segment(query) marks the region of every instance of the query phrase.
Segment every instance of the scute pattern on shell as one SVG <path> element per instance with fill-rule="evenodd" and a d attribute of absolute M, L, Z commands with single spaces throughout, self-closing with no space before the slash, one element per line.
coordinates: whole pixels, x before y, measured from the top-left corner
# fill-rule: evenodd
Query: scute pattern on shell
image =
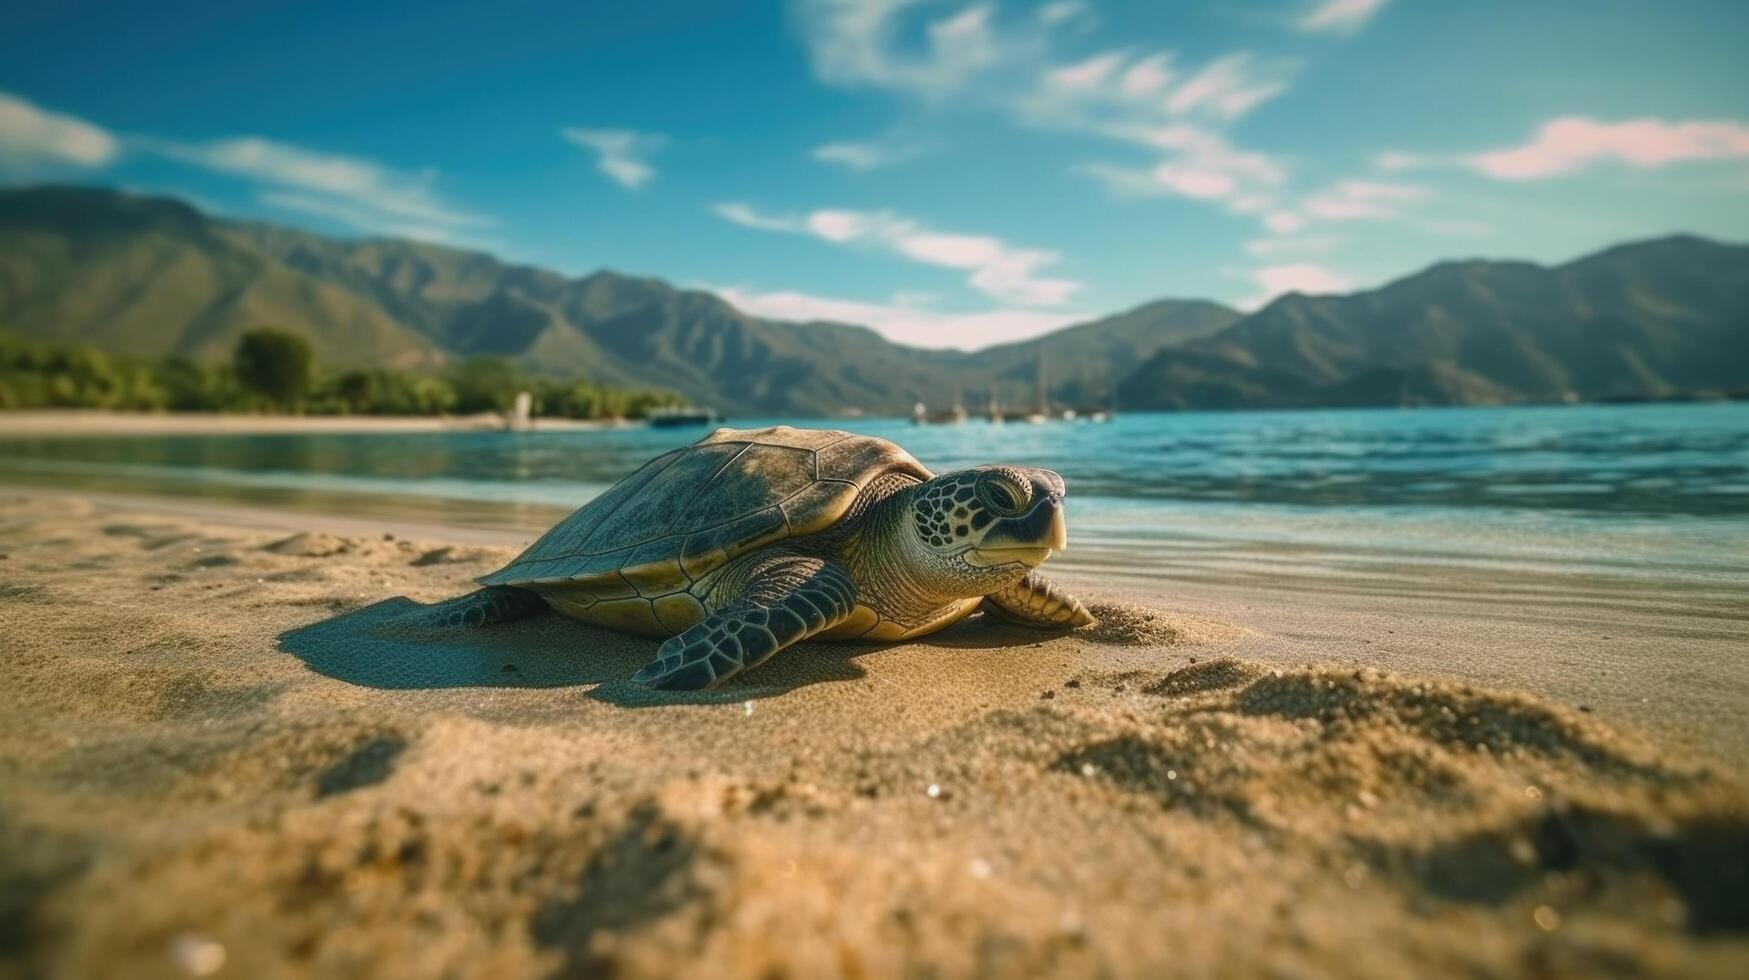
<path fill-rule="evenodd" d="M 861 492 L 876 477 L 896 470 L 926 481 L 932 474 L 907 452 L 886 440 L 839 431 L 776 426 L 757 430 L 719 429 L 700 441 L 657 457 L 549 530 L 509 565 L 477 580 L 483 584 L 534 585 L 563 583 L 591 592 L 594 599 L 664 596 L 676 592 L 734 557 L 787 538 L 820 532 L 839 520 Z"/>

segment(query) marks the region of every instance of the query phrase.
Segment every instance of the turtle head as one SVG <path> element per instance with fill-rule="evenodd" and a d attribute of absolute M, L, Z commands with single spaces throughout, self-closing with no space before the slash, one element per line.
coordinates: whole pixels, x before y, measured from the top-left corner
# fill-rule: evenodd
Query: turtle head
<path fill-rule="evenodd" d="M 1067 546 L 1067 534 L 1063 503 L 1066 491 L 1063 479 L 1051 470 L 991 464 L 945 474 L 919 486 L 912 502 L 912 523 L 918 539 L 925 549 L 966 577 L 977 579 L 980 588 L 989 580 L 1018 577 Z"/>

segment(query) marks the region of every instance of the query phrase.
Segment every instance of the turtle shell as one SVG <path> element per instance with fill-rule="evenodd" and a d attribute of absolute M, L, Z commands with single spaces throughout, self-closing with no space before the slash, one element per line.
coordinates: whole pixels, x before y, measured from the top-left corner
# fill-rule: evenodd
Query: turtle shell
<path fill-rule="evenodd" d="M 839 431 L 778 426 L 751 430 L 717 429 L 704 439 L 655 458 L 553 527 L 505 568 L 477 579 L 486 585 L 540 586 L 561 584 L 603 597 L 654 598 L 688 588 L 694 581 L 739 555 L 790 537 L 816 533 L 836 523 L 873 479 L 895 471 L 926 481 L 932 474 L 905 450 L 886 440 Z"/>

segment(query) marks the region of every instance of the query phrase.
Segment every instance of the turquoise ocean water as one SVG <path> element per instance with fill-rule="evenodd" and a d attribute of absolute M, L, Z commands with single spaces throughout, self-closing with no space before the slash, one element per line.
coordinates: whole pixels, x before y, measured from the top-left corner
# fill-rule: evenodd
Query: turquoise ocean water
<path fill-rule="evenodd" d="M 899 420 L 785 421 L 850 429 L 896 440 L 938 472 L 980 462 L 1005 461 L 1054 467 L 1069 484 L 1072 548 L 1064 560 L 1130 577 L 1166 573 L 1187 564 L 1267 571 L 1271 563 L 1305 562 L 1330 574 L 1384 560 L 1646 576 L 1749 595 L 1749 403 L 1671 405 L 1124 415 L 1109 423 L 914 426 Z M 598 431 L 328 435 L 0 438 L 0 474 L 14 482 L 240 501 L 538 532 L 654 455 L 702 436 L 704 430 L 627 428 Z"/>

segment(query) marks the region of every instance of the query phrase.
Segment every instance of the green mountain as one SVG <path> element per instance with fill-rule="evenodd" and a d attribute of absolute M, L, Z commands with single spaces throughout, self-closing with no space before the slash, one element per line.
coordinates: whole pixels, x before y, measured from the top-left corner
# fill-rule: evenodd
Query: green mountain
<path fill-rule="evenodd" d="M 1378 289 L 1341 296 L 1288 295 L 1215 335 L 1162 351 L 1123 381 L 1119 397 L 1126 408 L 1214 407 L 1211 398 L 1228 407 L 1328 405 L 1471 404 L 1652 397 L 1749 387 L 1749 248 L 1678 236 L 1616 247 L 1552 269 L 1524 262 L 1446 262 Z"/>
<path fill-rule="evenodd" d="M 29 336 L 134 353 L 214 360 L 227 357 L 241 331 L 267 323 L 309 335 L 325 365 L 436 366 L 474 355 L 509 355 L 534 371 L 617 384 L 665 388 L 734 414 L 906 413 L 917 400 L 941 404 L 954 389 L 979 402 L 992 391 L 1009 403 L 1033 400 L 1041 350 L 1055 376 L 1052 395 L 1068 402 L 1107 397 L 1117 377 L 1166 345 L 1229 325 L 1238 315 L 1217 304 L 1164 302 L 1031 341 L 973 353 L 917 349 L 891 343 L 865 327 L 827 323 L 794 324 L 752 317 L 713 295 L 605 271 L 574 280 L 539 268 L 507 264 L 481 253 L 396 240 L 337 240 L 289 228 L 213 219 L 180 202 L 93 189 L 53 187 L 0 192 L 0 323 Z"/>
<path fill-rule="evenodd" d="M 847 412 L 904 413 L 918 400 L 943 408 L 954 392 L 972 406 L 993 395 L 1010 407 L 1034 405 L 1041 367 L 1057 404 L 1149 409 L 1487 403 L 1659 396 L 1749 387 L 1749 248 L 1683 236 L 1621 246 L 1559 267 L 1479 260 L 1443 263 L 1378 289 L 1344 296 L 1287 295 L 1248 317 L 1209 301 L 1164 300 L 1027 341 L 970 352 L 926 350 L 895 344 L 864 327 L 833 323 L 787 323 L 750 316 L 712 294 L 606 271 L 575 279 L 470 251 L 395 240 L 342 240 L 277 226 L 215 219 L 179 201 L 87 188 L 47 187 L 0 191 L 0 327 L 45 340 L 86 343 L 117 352 L 215 361 L 228 357 L 243 330 L 270 324 L 305 333 L 323 365 L 437 369 L 475 355 L 509 356 L 534 372 L 622 385 L 665 388 L 735 415 L 835 415 Z"/>
<path fill-rule="evenodd" d="M 441 353 L 413 329 L 338 284 L 300 273 L 251 247 L 226 226 L 177 201 L 66 187 L 0 193 L 0 324 L 42 340 L 87 343 L 109 351 L 155 356 L 176 355 L 209 360 L 228 356 L 242 331 L 266 323 L 290 325 L 307 334 L 324 359 L 410 368 L 441 363 Z"/>
<path fill-rule="evenodd" d="M 1068 327 L 1030 340 L 985 348 L 967 358 L 975 376 L 989 378 L 983 387 L 999 392 L 1006 404 L 1031 406 L 1035 401 L 1041 356 L 1053 400 L 1079 407 L 1105 407 L 1112 399 L 1114 387 L 1138 365 L 1160 351 L 1219 333 L 1241 318 L 1238 312 L 1214 302 L 1199 300 L 1160 300 L 1102 319 Z"/>

